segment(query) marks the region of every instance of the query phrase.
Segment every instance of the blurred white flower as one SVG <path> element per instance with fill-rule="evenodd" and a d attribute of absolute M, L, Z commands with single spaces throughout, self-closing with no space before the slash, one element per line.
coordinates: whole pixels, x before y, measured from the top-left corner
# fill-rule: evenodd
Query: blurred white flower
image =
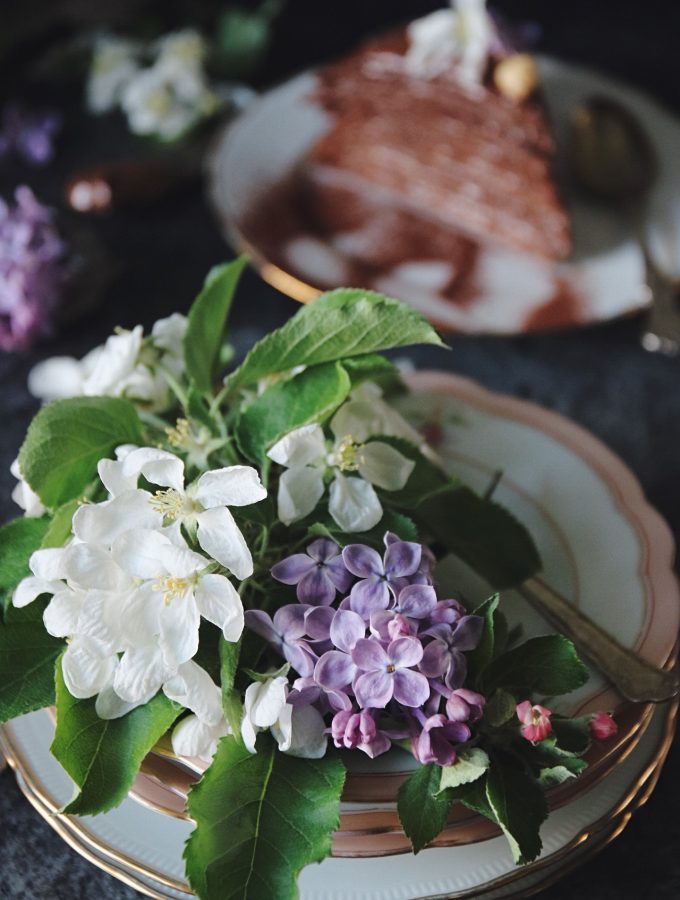
<path fill-rule="evenodd" d="M 21 474 L 18 458 L 13 461 L 10 467 L 10 472 L 18 481 L 11 494 L 13 501 L 23 510 L 26 517 L 33 518 L 38 518 L 42 516 L 46 510 L 39 497 L 30 487 Z"/>
<path fill-rule="evenodd" d="M 137 58 L 139 51 L 139 45 L 131 41 L 112 36 L 102 36 L 96 41 L 87 86 L 87 106 L 91 113 L 100 114 L 109 112 L 115 108 L 119 101 L 123 90 L 139 69 Z"/>
<path fill-rule="evenodd" d="M 471 85 L 481 84 L 487 64 L 490 44 L 493 36 L 493 23 L 486 9 L 486 0 L 455 0 L 452 9 L 438 10 L 411 23 L 407 29 L 409 44 L 405 59 L 407 68 L 415 77 L 434 78 L 454 66 L 461 81 Z"/>

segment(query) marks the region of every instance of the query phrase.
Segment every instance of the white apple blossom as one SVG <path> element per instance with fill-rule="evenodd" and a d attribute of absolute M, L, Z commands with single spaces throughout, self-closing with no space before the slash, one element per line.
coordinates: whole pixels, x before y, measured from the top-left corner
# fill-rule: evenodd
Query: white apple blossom
<path fill-rule="evenodd" d="M 219 688 L 202 668 L 193 662 L 187 662 L 180 667 L 176 676 L 165 683 L 163 687 L 165 695 L 192 711 L 192 715 L 185 718 L 173 729 L 172 742 L 174 752 L 181 756 L 195 757 L 208 762 L 212 760 L 220 738 L 231 732 L 222 710 L 221 693 Z"/>
<path fill-rule="evenodd" d="M 45 514 L 46 510 L 39 497 L 31 488 L 22 476 L 18 458 L 13 461 L 10 467 L 10 472 L 18 481 L 11 494 L 13 500 L 24 512 L 25 517 L 34 518 L 38 518 Z"/>
<path fill-rule="evenodd" d="M 168 384 L 162 370 L 168 370 L 174 378 L 182 374 L 183 366 L 182 340 L 187 326 L 187 319 L 178 313 L 154 323 L 150 338 L 144 339 L 142 326 L 138 325 L 130 331 L 121 330 L 110 336 L 104 344 L 95 348 L 80 360 L 69 357 L 53 357 L 38 364 L 29 372 L 28 387 L 33 395 L 45 401 L 77 396 L 124 396 L 142 403 L 154 410 L 160 410 L 167 406 L 170 399 Z"/>
<path fill-rule="evenodd" d="M 73 522 L 74 533 L 78 538 L 110 545 L 120 533 L 134 527 L 156 529 L 165 526 L 196 528 L 197 541 L 205 552 L 242 581 L 253 573 L 252 555 L 241 532 L 228 507 L 249 505 L 265 498 L 267 493 L 254 467 L 238 465 L 207 471 L 185 489 L 183 461 L 172 453 L 154 448 L 128 448 L 119 460 L 101 460 L 98 469 L 100 477 L 112 498 L 99 504 L 86 504 L 76 512 Z M 153 494 L 136 487 L 140 476 L 162 488 Z"/>
<path fill-rule="evenodd" d="M 453 66 L 462 82 L 472 85 L 479 85 L 483 79 L 494 29 L 493 22 L 486 9 L 486 0 L 454 0 L 451 9 L 438 10 L 411 23 L 407 29 L 409 44 L 405 59 L 407 68 L 415 77 L 434 78 Z"/>
<path fill-rule="evenodd" d="M 91 113 L 100 114 L 113 110 L 118 103 L 123 89 L 139 70 L 139 64 L 137 60 L 139 45 L 131 41 L 109 35 L 99 37 L 95 45 L 87 86 L 87 107 Z"/>
<path fill-rule="evenodd" d="M 312 706 L 295 707 L 287 702 L 288 684 L 285 676 L 277 676 L 262 682 L 253 682 L 246 690 L 244 704 L 244 712 L 241 724 L 241 735 L 248 752 L 255 753 L 256 733 L 269 729 L 277 742 L 280 750 L 291 755 L 307 758 L 322 758 L 326 752 L 327 740 L 323 718 L 319 712 Z"/>
<path fill-rule="evenodd" d="M 285 525 L 310 514 L 324 494 L 326 473 L 330 470 L 334 475 L 329 490 L 329 513 L 345 532 L 361 532 L 376 526 L 382 517 L 382 507 L 373 485 L 388 491 L 404 488 L 415 464 L 390 445 L 380 440 L 368 440 L 371 436 L 395 432 L 399 417 L 396 412 L 392 422 L 385 411 L 390 409 L 377 397 L 375 402 L 360 397 L 351 399 L 339 409 L 329 424 L 336 441 L 328 451 L 322 427 L 317 424 L 303 426 L 290 432 L 273 445 L 267 455 L 286 469 L 279 479 L 278 516 Z"/>

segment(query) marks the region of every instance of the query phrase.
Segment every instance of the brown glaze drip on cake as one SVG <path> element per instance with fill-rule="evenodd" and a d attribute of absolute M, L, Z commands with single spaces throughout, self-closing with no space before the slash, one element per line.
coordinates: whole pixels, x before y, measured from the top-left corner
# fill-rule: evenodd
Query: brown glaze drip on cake
<path fill-rule="evenodd" d="M 368 210 L 415 214 L 443 227 L 453 256 L 469 244 L 464 235 L 480 240 L 494 239 L 512 247 L 552 259 L 564 258 L 571 250 L 569 221 L 554 178 L 555 149 L 544 106 L 537 93 L 519 104 L 505 97 L 494 87 L 490 76 L 483 85 L 463 86 L 450 71 L 431 79 L 410 76 L 403 63 L 408 42 L 403 30 L 374 40 L 338 63 L 322 71 L 316 98 L 333 116 L 333 125 L 299 169 L 300 189 L 307 212 L 320 230 L 335 234 L 369 226 Z M 345 227 L 352 195 L 357 205 L 351 229 Z"/>

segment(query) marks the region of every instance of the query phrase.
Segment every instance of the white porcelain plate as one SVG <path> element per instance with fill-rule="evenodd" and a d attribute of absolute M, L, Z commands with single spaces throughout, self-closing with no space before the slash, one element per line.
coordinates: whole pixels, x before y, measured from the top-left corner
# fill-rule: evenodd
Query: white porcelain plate
<path fill-rule="evenodd" d="M 529 526 L 543 558 L 545 578 L 625 644 L 636 648 L 650 661 L 663 665 L 672 655 L 680 617 L 678 589 L 672 569 L 673 543 L 667 527 L 646 502 L 632 473 L 596 439 L 569 421 L 532 404 L 488 392 L 468 380 L 441 373 L 425 372 L 409 376 L 415 393 L 408 412 L 441 433 L 437 449 L 451 469 L 478 489 L 485 488 L 496 469 L 505 470 L 495 496 Z M 0 729 L 3 750 L 19 768 L 29 797 L 72 844 L 87 847 L 92 859 L 128 881 L 132 873 L 159 896 L 178 897 L 184 888 L 181 852 L 190 824 L 164 816 L 129 800 L 110 813 L 84 820 L 48 816 L 71 799 L 72 783 L 48 752 L 54 727 L 47 712 L 28 715 Z M 331 859 L 303 871 L 301 878 L 301 900 L 400 900 L 479 891 L 498 879 L 515 878 L 512 860 L 503 838 L 468 846 L 429 850 L 416 857 L 408 854 L 385 859 Z M 594 788 L 552 814 L 543 831 L 545 866 L 577 837 L 622 802 L 656 751 L 663 714 L 658 715 L 633 752 Z M 620 699 L 594 673 L 586 686 L 566 700 L 566 708 L 580 711 L 615 708 Z M 502 599 L 511 623 L 521 621 L 527 634 L 551 630 L 510 591 Z M 473 600 L 484 597 L 489 589 L 458 565 L 446 563 L 444 577 Z M 521 879 L 533 877 L 540 869 L 524 870 Z"/>
<path fill-rule="evenodd" d="M 574 236 L 574 253 L 568 261 L 558 264 L 500 246 L 483 248 L 459 296 L 445 292 L 455 274 L 448 259 L 405 259 L 399 265 L 358 272 L 344 249 L 352 244 L 350 232 L 337 238 L 319 235 L 295 211 L 294 195 L 287 186 L 290 173 L 329 126 L 328 115 L 310 98 L 315 82 L 314 74 L 303 74 L 265 94 L 222 133 L 209 160 L 212 201 L 226 237 L 252 254 L 264 278 L 297 300 L 313 299 L 317 291 L 345 284 L 379 290 L 409 302 L 442 328 L 472 333 L 515 333 L 599 322 L 639 310 L 649 303 L 642 256 L 626 217 L 591 204 L 569 190 Z M 680 277 L 680 123 L 645 95 L 591 70 L 544 57 L 539 60 L 545 93 L 559 148 L 563 148 L 569 112 L 580 99 L 597 93 L 621 101 L 636 115 L 653 140 L 659 161 L 659 176 L 651 195 L 646 218 L 652 249 L 658 263 L 670 274 Z"/>

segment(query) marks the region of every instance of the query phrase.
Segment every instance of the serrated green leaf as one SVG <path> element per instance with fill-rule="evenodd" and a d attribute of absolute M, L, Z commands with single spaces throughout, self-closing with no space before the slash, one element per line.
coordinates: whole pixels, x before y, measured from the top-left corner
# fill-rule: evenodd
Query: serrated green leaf
<path fill-rule="evenodd" d="M 446 823 L 451 805 L 452 799 L 448 792 L 439 793 L 442 770 L 439 766 L 430 764 L 422 766 L 402 784 L 398 792 L 397 801 L 398 814 L 404 831 L 411 842 L 414 853 L 418 853 L 442 831 Z"/>
<path fill-rule="evenodd" d="M 540 558 L 528 531 L 504 508 L 493 501 L 482 498 L 465 486 L 452 486 L 430 495 L 413 511 L 414 520 L 439 543 L 465 561 L 496 589 L 511 587 L 523 582 L 540 568 Z"/>
<path fill-rule="evenodd" d="M 233 261 L 215 267 L 209 272 L 202 290 L 192 305 L 188 315 L 188 325 L 184 340 L 184 352 L 186 373 L 200 391 L 207 392 L 212 388 L 216 365 L 223 340 L 224 329 L 238 281 L 247 261 L 244 256 Z"/>
<path fill-rule="evenodd" d="M 585 684 L 589 676 L 587 668 L 579 658 L 572 642 L 562 635 L 546 635 L 530 639 L 500 656 L 487 669 L 483 680 L 487 691 L 499 685 L 521 698 L 530 697 L 535 694 L 549 696 L 567 693 Z"/>
<path fill-rule="evenodd" d="M 30 574 L 28 563 L 33 552 L 39 548 L 50 523 L 47 518 L 29 518 L 23 517 L 12 520 L 0 527 L 0 594 L 6 594 L 8 599 L 19 581 Z"/>
<path fill-rule="evenodd" d="M 489 804 L 510 845 L 515 863 L 524 864 L 530 862 L 540 854 L 542 844 L 539 832 L 540 826 L 547 816 L 547 804 L 542 790 L 537 781 L 521 770 L 494 762 L 487 774 L 486 793 Z"/>
<path fill-rule="evenodd" d="M 332 833 L 339 825 L 339 804 L 345 776 L 344 767 L 335 754 L 319 760 L 301 759 L 280 753 L 270 735 L 260 735 L 256 754 L 251 754 L 230 735 L 221 741 L 212 764 L 200 782 L 190 790 L 187 810 L 197 825 L 185 848 L 186 871 L 191 885 L 202 900 L 291 900 L 297 897 L 297 876 L 306 865 L 323 860 L 330 852 Z"/>
<path fill-rule="evenodd" d="M 499 727 L 506 723 L 515 715 L 517 702 L 515 697 L 500 687 L 490 697 L 484 709 L 484 721 L 493 727 Z"/>
<path fill-rule="evenodd" d="M 353 389 L 363 382 L 370 381 L 376 383 L 384 389 L 396 384 L 401 384 L 401 378 L 398 368 L 384 356 L 377 354 L 368 354 L 364 356 L 346 358 L 342 362 L 344 367 L 349 374 Z"/>
<path fill-rule="evenodd" d="M 64 809 L 65 814 L 92 815 L 112 809 L 124 800 L 140 768 L 142 760 L 173 723 L 181 711 L 180 707 L 161 694 L 120 718 L 112 720 L 100 720 L 95 709 L 95 699 L 81 700 L 74 698 L 68 691 L 64 682 L 59 661 L 56 671 L 57 726 L 51 752 L 77 785 L 77 795 Z"/>
<path fill-rule="evenodd" d="M 341 289 L 324 294 L 300 310 L 280 328 L 270 333 L 255 345 L 240 366 L 224 380 L 229 390 L 254 384 L 265 375 L 287 371 L 299 365 L 313 365 L 366 355 L 390 348 L 422 343 L 445 346 L 435 331 L 422 315 L 400 302 L 372 292 L 356 289 Z"/>
<path fill-rule="evenodd" d="M 331 415 L 346 398 L 351 388 L 349 377 L 340 363 L 329 363 L 308 368 L 292 378 L 275 383 L 240 413 L 235 430 L 237 442 L 244 455 L 253 462 L 261 463 L 266 456 L 266 452 L 280 437 L 298 427 L 315 422 L 321 422 Z"/>
<path fill-rule="evenodd" d="M 484 670 L 494 657 L 496 648 L 495 639 L 495 620 L 500 600 L 499 595 L 495 594 L 482 603 L 474 610 L 474 614 L 484 619 L 484 629 L 478 646 L 472 651 L 467 654 L 468 664 L 471 672 L 477 677 Z"/>
<path fill-rule="evenodd" d="M 453 765 L 442 767 L 439 792 L 474 782 L 483 776 L 490 764 L 489 756 L 482 748 L 472 747 L 461 751 Z"/>
<path fill-rule="evenodd" d="M 53 402 L 42 408 L 33 420 L 19 454 L 20 466 L 23 476 L 48 508 L 55 508 L 79 496 L 97 473 L 97 464 L 100 459 L 111 456 L 117 446 L 127 443 L 140 443 L 142 438 L 141 422 L 132 403 L 122 398 L 106 397 L 78 397 Z"/>
<path fill-rule="evenodd" d="M 56 548 L 63 547 L 66 542 L 72 535 L 72 520 L 75 513 L 78 508 L 78 500 L 74 499 L 61 505 L 55 512 L 49 524 L 41 545 L 42 548 Z"/>
<path fill-rule="evenodd" d="M 14 621 L 0 625 L 0 722 L 8 721 L 25 713 L 50 706 L 54 703 L 54 673 L 56 661 L 64 648 L 64 642 L 48 635 L 41 620 L 35 621 Z M 41 610 L 45 607 L 35 600 L 36 609 Z"/>

